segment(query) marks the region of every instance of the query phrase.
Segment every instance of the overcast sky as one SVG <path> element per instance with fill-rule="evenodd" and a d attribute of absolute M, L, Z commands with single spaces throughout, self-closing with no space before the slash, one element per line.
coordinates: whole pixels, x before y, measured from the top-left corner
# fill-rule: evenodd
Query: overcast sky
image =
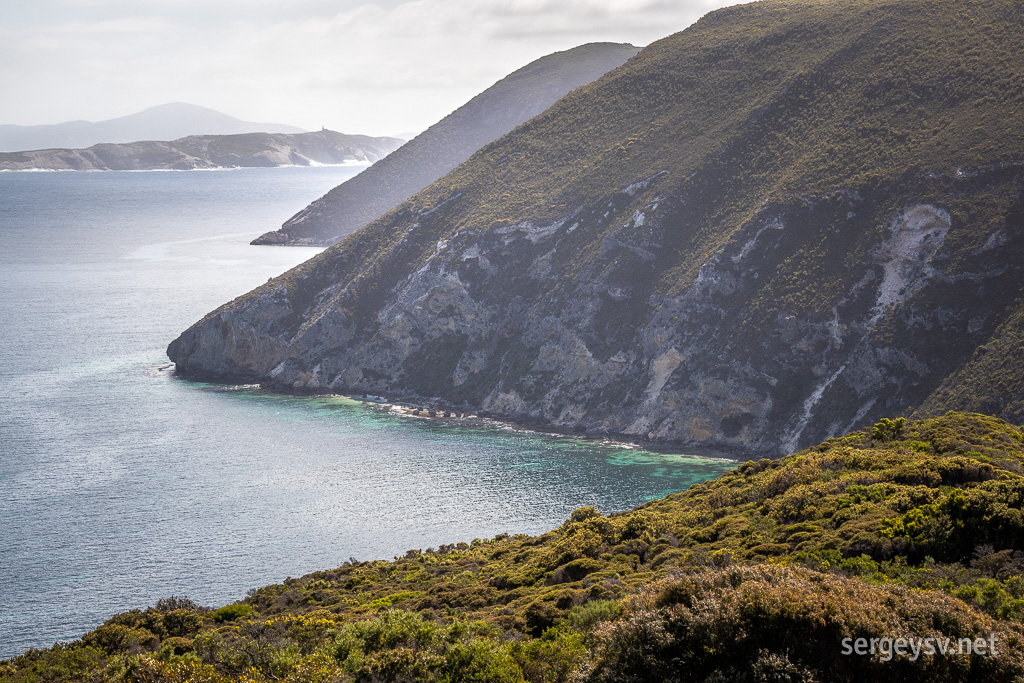
<path fill-rule="evenodd" d="M 126 115 L 157 104 L 178 101 L 206 106 L 246 120 L 282 123 L 315 130 L 323 126 L 348 133 L 391 134 L 422 130 L 503 76 L 538 57 L 587 42 L 610 41 L 644 45 L 682 29 L 707 12 L 736 0 L 163 0 L 0 0 L 0 123 L 31 125 L 82 119 L 94 121 Z"/>

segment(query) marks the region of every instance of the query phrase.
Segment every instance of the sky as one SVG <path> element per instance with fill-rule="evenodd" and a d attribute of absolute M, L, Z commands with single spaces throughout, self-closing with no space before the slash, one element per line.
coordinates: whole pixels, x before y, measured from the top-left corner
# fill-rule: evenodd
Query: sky
<path fill-rule="evenodd" d="M 0 0 L 0 124 L 38 125 L 78 119 L 96 121 L 123 116 L 166 102 L 185 102 L 209 107 L 248 121 L 283 123 L 311 130 L 323 127 L 348 133 L 390 135 L 423 130 L 502 77 L 545 54 L 596 41 L 626 42 L 641 46 L 685 28 L 707 12 L 737 0 L 201 0 Z"/>

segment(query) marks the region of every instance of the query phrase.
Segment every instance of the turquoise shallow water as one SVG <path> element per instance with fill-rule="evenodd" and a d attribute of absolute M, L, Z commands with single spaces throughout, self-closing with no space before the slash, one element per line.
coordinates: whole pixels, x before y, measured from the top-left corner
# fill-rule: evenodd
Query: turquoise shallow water
<path fill-rule="evenodd" d="M 592 504 L 606 511 L 623 509 L 714 476 L 735 463 L 725 459 L 653 452 L 502 427 L 397 417 L 383 408 L 338 397 L 302 398 L 269 394 L 250 387 L 227 387 L 184 382 L 171 377 L 164 352 L 167 342 L 204 313 L 316 253 L 315 249 L 250 247 L 247 240 L 278 225 L 292 213 L 359 169 L 298 168 L 176 173 L 0 173 L 0 502 L 0 658 L 77 636 L 120 610 L 143 607 L 174 593 L 214 606 L 236 600 L 249 588 L 357 559 L 387 558 L 405 551 L 507 532 L 539 533 L 557 525 L 577 506 Z"/>

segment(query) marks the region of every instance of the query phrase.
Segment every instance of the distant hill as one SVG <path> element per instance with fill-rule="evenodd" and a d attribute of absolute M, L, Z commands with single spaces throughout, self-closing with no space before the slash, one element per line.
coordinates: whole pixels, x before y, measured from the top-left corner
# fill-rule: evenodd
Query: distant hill
<path fill-rule="evenodd" d="M 264 234 L 252 244 L 302 244 L 329 245 L 376 218 L 456 167 L 476 151 L 541 112 L 570 91 L 590 82 L 623 63 L 638 52 L 639 48 L 624 44 L 593 43 L 542 57 L 507 76 L 413 139 L 397 153 L 339 186 L 288 220 L 280 230 Z"/>
<path fill-rule="evenodd" d="M 327 130 L 310 133 L 288 134 L 251 133 L 247 134 L 192 136 L 169 142 L 150 141 L 121 144 L 100 144 L 84 149 L 52 149 L 0 154 L 0 170 L 154 170 L 158 169 L 181 170 L 232 167 L 267 167 L 291 165 L 303 166 L 352 162 L 376 162 L 402 145 L 404 141 L 396 138 L 349 135 Z"/>
<path fill-rule="evenodd" d="M 481 150 L 438 182 L 304 264 L 213 312 L 174 341 L 168 351 L 180 375 L 264 383 L 281 389 L 381 395 L 580 430 L 771 454 L 791 451 L 889 415 L 929 415 L 962 408 L 1024 422 L 1024 15 L 1017 0 L 953 4 L 939 0 L 784 0 L 745 4 L 711 13 L 681 33 L 652 44 L 631 60 Z"/>
<path fill-rule="evenodd" d="M 281 124 L 246 122 L 205 107 L 184 103 L 171 103 L 152 107 L 135 114 L 98 122 L 74 121 L 57 124 L 32 126 L 0 125 L 0 151 L 16 151 L 55 148 L 81 149 L 101 143 L 123 143 L 147 140 L 160 141 L 176 140 L 191 135 L 225 135 L 260 132 L 271 133 L 302 133 L 302 129 Z"/>

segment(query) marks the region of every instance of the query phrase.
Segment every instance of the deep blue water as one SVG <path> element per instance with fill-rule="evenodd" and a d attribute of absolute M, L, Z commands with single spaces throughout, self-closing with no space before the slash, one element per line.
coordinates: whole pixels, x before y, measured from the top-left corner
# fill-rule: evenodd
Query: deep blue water
<path fill-rule="evenodd" d="M 621 446 L 513 430 L 405 418 L 340 397 L 300 398 L 175 380 L 166 368 L 165 344 L 206 312 L 316 253 L 316 249 L 255 247 L 246 244 L 360 169 L 346 168 L 286 168 L 207 172 L 0 173 L 0 658 L 79 636 L 118 611 L 145 606 L 174 593 L 214 606 L 240 599 L 247 589 L 340 564 L 349 558 L 388 558 L 406 551 L 508 532 L 538 533 L 558 525 L 577 506 L 592 504 L 605 511 L 621 510 L 716 475 L 734 464 L 729 460 L 628 449 Z"/>

